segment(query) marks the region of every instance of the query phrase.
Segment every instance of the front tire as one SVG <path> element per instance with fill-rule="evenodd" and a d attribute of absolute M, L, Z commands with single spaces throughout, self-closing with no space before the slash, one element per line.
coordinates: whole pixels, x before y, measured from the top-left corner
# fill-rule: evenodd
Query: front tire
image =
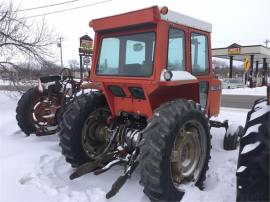
<path fill-rule="evenodd" d="M 141 143 L 140 148 L 141 183 L 144 187 L 144 191 L 151 201 L 179 201 L 185 193 L 177 186 L 183 182 L 188 182 L 193 181 L 195 185 L 202 189 L 208 167 L 208 162 L 210 158 L 210 135 L 208 122 L 199 105 L 192 101 L 182 100 L 176 100 L 164 104 L 155 110 L 153 117 L 149 121 L 147 126 L 142 132 L 144 138 Z M 188 152 L 188 146 L 190 143 L 190 148 L 193 148 L 194 152 Z M 180 171 L 179 164 L 185 168 Z M 187 131 L 183 137 L 181 131 Z M 194 147 L 195 144 L 199 148 Z"/>
<path fill-rule="evenodd" d="M 223 146 L 224 150 L 229 150 L 227 151 L 234 150 L 237 148 L 237 144 L 239 139 L 242 135 L 244 128 L 241 126 L 237 126 L 239 125 L 231 124 L 233 125 L 229 125 L 229 127 L 226 132 L 223 141 Z"/>
<path fill-rule="evenodd" d="M 17 122 L 22 131 L 28 136 L 32 133 L 36 133 L 35 120 L 34 122 L 33 115 L 33 109 L 35 105 L 42 96 L 46 96 L 46 92 L 42 93 L 39 92 L 37 87 L 33 87 L 35 88 L 31 88 L 24 93 L 18 102 L 16 110 L 16 116 Z"/>

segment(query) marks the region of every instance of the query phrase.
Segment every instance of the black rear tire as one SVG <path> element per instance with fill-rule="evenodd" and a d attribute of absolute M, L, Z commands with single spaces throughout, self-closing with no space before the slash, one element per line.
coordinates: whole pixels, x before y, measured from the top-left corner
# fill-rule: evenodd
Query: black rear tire
<path fill-rule="evenodd" d="M 260 105 L 267 101 L 267 99 L 265 98 L 261 98 L 257 100 L 256 100 L 253 105 L 251 109 L 247 114 L 246 123 L 250 120 L 251 115 L 255 110 L 259 109 Z"/>
<path fill-rule="evenodd" d="M 83 149 L 82 144 L 82 130 L 85 122 L 88 117 L 95 109 L 100 107 L 107 106 L 105 97 L 102 93 L 96 92 L 88 94 L 84 94 L 80 96 L 71 103 L 67 108 L 63 115 L 62 120 L 60 123 L 60 134 L 59 132 L 60 140 L 60 146 L 62 150 L 62 154 L 64 155 L 67 162 L 71 164 L 72 167 L 77 167 L 87 162 L 92 160 L 88 156 Z"/>
<path fill-rule="evenodd" d="M 27 135 L 29 135 L 36 132 L 35 122 L 33 118 L 33 111 L 34 105 L 38 102 L 39 98 L 47 94 L 45 93 L 47 92 L 41 93 L 39 92 L 37 87 L 33 87 L 35 88 L 31 88 L 24 93 L 20 99 L 17 104 L 16 112 L 16 116 L 17 122 L 22 131 Z"/>
<path fill-rule="evenodd" d="M 256 108 L 255 106 L 259 103 L 263 103 L 260 100 L 259 102 L 255 102 L 254 106 L 250 112 L 248 120 L 245 127 L 245 133 L 240 140 L 240 145 L 238 163 L 236 177 L 237 175 L 237 201 L 270 201 L 269 186 L 270 178 L 269 171 L 270 173 L 269 160 L 269 152 L 270 144 L 269 140 L 270 132 L 270 109 L 265 106 L 265 107 Z"/>
<path fill-rule="evenodd" d="M 149 197 L 151 201 L 179 201 L 185 193 L 177 188 L 172 178 L 171 161 L 170 160 L 174 142 L 180 129 L 184 126 L 184 124 L 192 120 L 196 120 L 200 125 L 204 132 L 198 136 L 204 135 L 206 142 L 205 149 L 205 154 L 201 169 L 198 176 L 197 181 L 195 181 L 195 185 L 202 189 L 208 167 L 208 162 L 210 158 L 210 147 L 211 149 L 210 140 L 211 136 L 210 135 L 208 121 L 201 109 L 201 106 L 192 101 L 182 100 L 176 100 L 164 104 L 154 111 L 153 118 L 149 119 L 147 127 L 142 131 L 143 137 L 140 146 L 140 154 L 139 159 L 141 171 L 141 183 L 144 187 L 144 193 Z"/>

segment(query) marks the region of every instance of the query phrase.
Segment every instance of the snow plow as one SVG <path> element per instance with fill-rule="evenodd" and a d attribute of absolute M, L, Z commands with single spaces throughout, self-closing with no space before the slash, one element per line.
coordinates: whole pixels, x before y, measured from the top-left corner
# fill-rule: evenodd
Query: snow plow
<path fill-rule="evenodd" d="M 40 77 L 38 86 L 31 88 L 24 93 L 18 102 L 16 110 L 16 117 L 18 124 L 21 129 L 26 135 L 30 135 L 32 133 L 38 136 L 50 135 L 54 134 L 59 131 L 58 123 L 61 119 L 62 114 L 64 110 L 66 110 L 67 105 L 71 103 L 74 97 L 80 90 L 81 82 L 74 80 L 72 74 L 70 70 L 64 67 L 60 75 L 56 75 L 46 76 Z"/>
<path fill-rule="evenodd" d="M 240 140 L 240 144 L 238 162 L 236 175 L 237 177 L 237 196 L 236 201 L 270 201 L 269 189 L 270 175 L 269 159 L 270 149 L 270 144 L 269 140 L 270 132 L 270 86 L 268 86 L 267 91 L 267 97 L 257 100 L 254 104 L 251 110 L 248 112 L 245 127 L 244 134 Z"/>
<path fill-rule="evenodd" d="M 228 122 L 209 121 L 210 117 L 218 115 L 220 109 L 221 81 L 213 77 L 211 59 L 211 24 L 171 11 L 166 7 L 154 7 L 90 21 L 89 25 L 95 32 L 95 41 L 90 78 L 90 82 L 81 87 L 93 90 L 78 97 L 64 111 L 60 125 L 60 146 L 67 162 L 75 169 L 69 179 L 74 179 L 91 172 L 98 175 L 108 170 L 115 165 L 123 165 L 125 171 L 112 186 L 105 198 L 110 198 L 116 195 L 138 166 L 141 177 L 140 183 L 144 188 L 144 192 L 151 201 L 177 201 L 181 199 L 184 193 L 181 188 L 182 184 L 191 183 L 202 189 L 210 157 L 211 142 L 210 127 L 219 127 L 230 128 Z M 231 144 L 235 144 L 234 140 L 228 135 Z M 233 130 L 227 130 L 235 134 L 239 135 Z"/>

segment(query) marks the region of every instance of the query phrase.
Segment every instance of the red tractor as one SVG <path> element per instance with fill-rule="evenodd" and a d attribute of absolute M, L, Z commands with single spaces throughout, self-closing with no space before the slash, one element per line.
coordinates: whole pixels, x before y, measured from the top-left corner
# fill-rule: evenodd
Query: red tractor
<path fill-rule="evenodd" d="M 116 164 L 124 165 L 125 170 L 123 175 L 119 177 L 107 194 L 107 198 L 114 196 L 130 176 L 137 166 L 140 166 L 141 183 L 147 196 L 153 201 L 179 201 L 184 194 L 180 186 L 184 183 L 192 183 L 202 189 L 210 157 L 211 140 L 210 127 L 225 127 L 226 124 L 208 120 L 211 116 L 219 115 L 221 90 L 221 82 L 213 77 L 211 59 L 211 24 L 171 11 L 166 7 L 160 8 L 156 6 L 149 8 L 104 18 L 93 20 L 89 24 L 95 32 L 94 48 L 90 82 L 82 88 L 90 88 L 92 91 L 77 98 L 64 112 L 60 126 L 60 145 L 67 162 L 78 169 L 69 177 L 73 179 L 90 172 L 97 174 L 104 172 Z"/>

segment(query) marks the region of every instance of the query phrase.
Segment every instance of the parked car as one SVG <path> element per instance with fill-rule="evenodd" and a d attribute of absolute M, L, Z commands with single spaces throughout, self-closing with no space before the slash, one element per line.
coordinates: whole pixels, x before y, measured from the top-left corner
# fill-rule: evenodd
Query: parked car
<path fill-rule="evenodd" d="M 245 86 L 244 82 L 240 79 L 236 78 L 224 78 L 222 81 L 222 88 L 225 89 L 231 89 L 240 88 L 244 88 Z"/>

